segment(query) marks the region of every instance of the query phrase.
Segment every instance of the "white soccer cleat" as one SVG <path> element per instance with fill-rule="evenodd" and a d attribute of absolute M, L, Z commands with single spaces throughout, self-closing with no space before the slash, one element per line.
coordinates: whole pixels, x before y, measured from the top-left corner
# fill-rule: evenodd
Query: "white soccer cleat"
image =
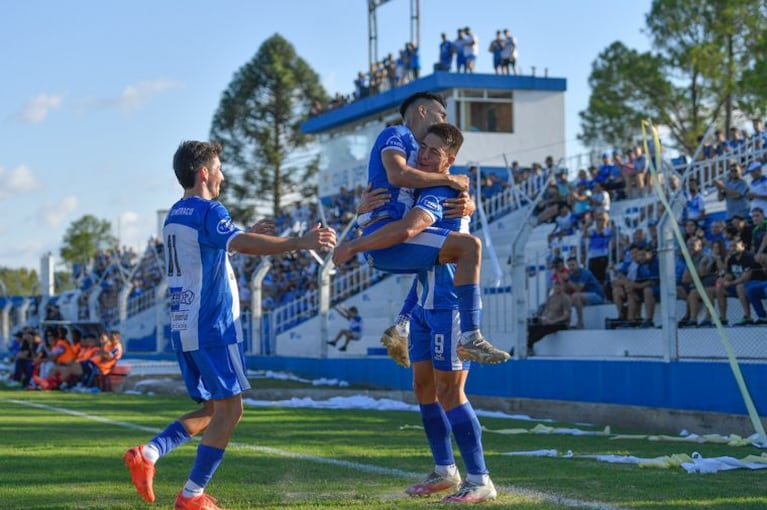
<path fill-rule="evenodd" d="M 475 332 L 469 342 L 459 344 L 456 349 L 459 358 L 464 361 L 475 361 L 481 363 L 495 364 L 508 361 L 511 357 L 510 354 L 495 347 L 478 332 Z"/>
<path fill-rule="evenodd" d="M 443 476 L 433 471 L 422 481 L 407 488 L 405 492 L 411 496 L 428 496 L 435 493 L 458 488 L 461 483 L 461 478 L 458 472 L 451 476 Z"/>
<path fill-rule="evenodd" d="M 386 347 L 388 355 L 399 365 L 405 368 L 410 368 L 409 351 L 408 353 L 409 346 L 408 337 L 409 335 L 407 323 L 399 323 L 396 325 L 391 326 L 385 330 L 380 340 L 382 345 Z"/>
<path fill-rule="evenodd" d="M 476 484 L 466 479 L 461 485 L 457 492 L 441 499 L 441 503 L 478 503 L 490 500 L 494 500 L 497 496 L 497 492 L 492 481 L 488 480 L 488 483 L 483 485 Z"/>

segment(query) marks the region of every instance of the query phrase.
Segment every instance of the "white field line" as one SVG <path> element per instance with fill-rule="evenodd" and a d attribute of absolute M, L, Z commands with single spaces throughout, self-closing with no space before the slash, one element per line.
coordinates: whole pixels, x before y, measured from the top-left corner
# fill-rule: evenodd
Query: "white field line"
<path fill-rule="evenodd" d="M 424 474 L 366 464 L 316 456 L 245 443 L 232 441 L 229 446 L 261 452 L 271 455 L 346 468 L 362 472 L 409 479 L 417 479 Z M 133 423 L 115 420 L 70 409 L 14 399 L 6 399 L 0 398 L 0 401 L 43 410 L 64 414 L 123 428 L 156 434 L 162 430 Z M 572 508 L 585 508 L 593 510 L 625 510 L 605 503 L 580 500 L 543 492 L 507 485 L 497 487 L 504 492 L 512 493 Z"/>

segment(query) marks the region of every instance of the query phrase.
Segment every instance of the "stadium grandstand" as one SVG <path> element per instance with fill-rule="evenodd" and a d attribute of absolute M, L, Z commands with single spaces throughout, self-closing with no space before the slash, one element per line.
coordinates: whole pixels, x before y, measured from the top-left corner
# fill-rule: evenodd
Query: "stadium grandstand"
<path fill-rule="evenodd" d="M 653 140 L 637 140 L 635 145 L 567 156 L 564 139 L 564 103 L 567 85 L 564 78 L 523 75 L 488 75 L 437 71 L 377 93 L 353 98 L 318 111 L 302 128 L 321 140 L 319 195 L 313 204 L 296 204 L 277 219 L 278 232 L 299 233 L 318 220 L 351 237 L 355 232 L 355 209 L 366 180 L 366 160 L 376 134 L 389 123 L 399 122 L 397 108 L 403 99 L 419 89 L 442 93 L 447 99 L 448 118 L 466 133 L 466 142 L 452 171 L 471 174 L 478 209 L 471 226 L 484 243 L 482 272 L 483 298 L 482 331 L 499 347 L 514 353 L 511 363 L 474 370 L 468 390 L 474 394 L 511 402 L 567 402 L 600 406 L 625 406 L 746 416 L 749 411 L 727 359 L 731 349 L 750 388 L 767 377 L 767 316 L 760 315 L 762 293 L 748 292 L 749 284 L 720 292 L 715 280 L 705 278 L 719 317 L 711 317 L 701 303 L 690 316 L 693 286 L 683 276 L 687 267 L 671 227 L 681 224 L 685 238 L 700 238 L 703 251 L 695 257 L 710 257 L 716 265 L 711 274 L 739 276 L 737 264 L 727 264 L 727 253 L 738 240 L 747 241 L 744 250 L 758 256 L 766 224 L 754 224 L 752 214 L 761 199 L 748 199 L 744 212 L 734 213 L 727 192 L 739 178 L 752 191 L 762 184 L 759 167 L 767 155 L 767 140 L 763 133 L 749 133 L 735 143 L 707 133 L 696 153 L 671 157 Z M 309 377 L 328 377 L 394 389 L 410 388 L 410 373 L 393 365 L 379 343 L 380 335 L 394 320 L 413 277 L 375 272 L 361 258 L 335 268 L 327 254 L 299 253 L 281 257 L 233 257 L 232 262 L 238 277 L 249 361 L 253 368 L 286 370 Z M 164 358 L 170 354 L 163 243 L 160 238 L 149 240 L 144 253 L 104 252 L 73 273 L 76 290 L 33 297 L 0 296 L 0 351 L 8 351 L 15 330 L 49 319 L 94 320 L 121 331 L 127 358 Z M 573 307 L 570 320 L 528 342 L 530 329 L 539 325 L 553 284 L 575 272 L 565 267 L 572 258 L 578 271 L 588 270 L 597 282 L 602 299 Z M 343 352 L 328 348 L 328 342 L 347 322 L 334 306 L 356 307 L 364 320 L 363 336 Z M 616 280 L 642 281 L 640 267 L 654 267 L 650 293 L 616 294 Z M 750 394 L 762 416 L 767 412 L 767 394 Z M 43 262 L 43 281 L 52 279 L 52 260 Z M 670 208 L 663 206 L 655 192 L 668 196 Z M 635 412 L 632 425 L 649 418 Z M 646 259 L 632 260 L 632 251 L 640 251 Z M 725 328 L 713 327 L 718 318 Z"/>

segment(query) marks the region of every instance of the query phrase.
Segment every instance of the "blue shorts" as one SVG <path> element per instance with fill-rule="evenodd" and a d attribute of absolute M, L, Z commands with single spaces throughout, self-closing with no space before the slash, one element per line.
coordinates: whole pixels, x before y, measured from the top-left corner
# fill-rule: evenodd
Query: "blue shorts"
<path fill-rule="evenodd" d="M 243 343 L 237 343 L 223 346 L 176 353 L 183 379 L 190 397 L 198 402 L 225 399 L 239 394 L 251 387 L 247 378 Z"/>
<path fill-rule="evenodd" d="M 413 273 L 429 270 L 438 263 L 439 253 L 451 230 L 435 227 L 428 227 L 424 231 L 405 242 L 384 249 L 365 252 L 365 256 L 369 264 L 376 269 L 386 272 L 402 274 Z"/>
<path fill-rule="evenodd" d="M 456 351 L 460 338 L 460 320 L 458 310 L 425 310 L 420 306 L 416 306 L 413 310 L 410 325 L 410 344 L 409 348 L 411 362 L 417 362 L 431 360 L 434 368 L 443 371 L 453 371 L 468 370 L 471 362 L 464 362 L 458 358 Z"/>

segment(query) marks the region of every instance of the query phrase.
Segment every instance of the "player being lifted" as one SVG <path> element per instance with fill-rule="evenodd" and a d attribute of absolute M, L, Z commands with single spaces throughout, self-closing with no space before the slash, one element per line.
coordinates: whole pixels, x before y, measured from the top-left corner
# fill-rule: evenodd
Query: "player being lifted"
<path fill-rule="evenodd" d="M 337 246 L 333 256 L 334 264 L 341 265 L 362 251 L 373 268 L 392 273 L 415 273 L 429 269 L 436 264 L 456 263 L 454 282 L 460 317 L 461 340 L 457 350 L 460 359 L 489 363 L 503 362 L 510 358 L 509 354 L 496 348 L 482 336 L 479 328 L 481 303 L 479 283 L 481 260 L 481 240 L 471 235 L 433 226 L 437 218 L 426 201 L 413 209 L 414 190 L 405 188 L 421 188 L 447 186 L 460 190 L 466 190 L 468 177 L 449 175 L 449 165 L 441 173 L 430 173 L 413 168 L 418 152 L 416 140 L 422 143 L 429 127 L 446 119 L 445 99 L 441 96 L 426 92 L 419 92 L 408 97 L 399 108 L 405 125 L 388 127 L 378 137 L 369 158 L 368 178 L 373 189 L 386 188 L 391 196 L 386 204 L 360 216 L 358 223 L 363 229 L 363 236 Z M 388 337 L 383 337 L 397 343 L 400 351 L 407 338 L 402 336 Z M 421 150 L 435 150 L 421 146 Z"/>

